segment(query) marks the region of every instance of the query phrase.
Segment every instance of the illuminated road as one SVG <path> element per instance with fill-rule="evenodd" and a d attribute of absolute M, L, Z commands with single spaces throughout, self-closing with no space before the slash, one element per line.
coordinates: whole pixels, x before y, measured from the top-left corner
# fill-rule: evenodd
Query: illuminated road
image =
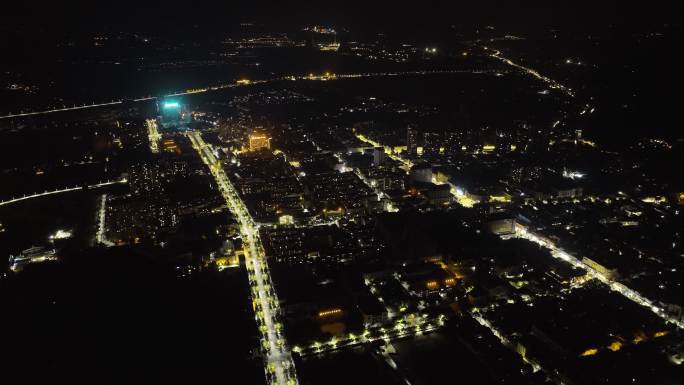
<path fill-rule="evenodd" d="M 498 59 L 511 66 L 521 70 L 526 73 L 542 81 L 547 84 L 550 88 L 554 89 L 558 89 L 564 92 L 567 96 L 574 97 L 574 92 L 569 88 L 563 85 L 552 79 L 540 74 L 540 73 L 533 69 L 525 67 L 516 63 L 509 59 L 502 56 L 500 51 L 496 50 L 490 50 L 494 52 L 490 54 L 490 57 Z M 489 50 L 486 46 L 484 50 Z"/>
<path fill-rule="evenodd" d="M 50 191 L 46 191 L 42 193 L 38 193 L 31 195 L 15 198 L 5 201 L 0 201 L 0 206 L 8 205 L 22 201 L 41 197 L 74 191 L 82 190 L 86 187 L 80 186 L 75 187 L 56 190 Z M 91 189 L 122 183 L 126 183 L 128 182 L 125 178 L 120 180 L 107 182 L 87 186 L 87 189 Z"/>
<path fill-rule="evenodd" d="M 192 131 L 187 134 L 193 146 L 198 152 L 204 163 L 208 165 L 215 180 L 232 213 L 236 216 L 241 230 L 242 238 L 245 248 L 245 258 L 250 284 L 255 315 L 261 335 L 262 347 L 265 353 L 266 376 L 268 383 L 280 385 L 292 385 L 298 383 L 291 354 L 286 345 L 282 332 L 282 324 L 278 322 L 279 302 L 273 287 L 264 252 L 258 233 L 258 228 L 227 176 L 220 163 L 197 131 Z"/>
<path fill-rule="evenodd" d="M 378 200 L 381 200 L 385 196 L 383 191 L 370 183 L 360 170 L 360 169 L 355 167 L 350 170 L 369 188 L 374 191 Z M 383 209 L 384 211 L 389 212 L 395 212 L 399 209 L 394 208 L 391 203 L 387 203 Z M 343 158 L 342 153 L 338 152 L 333 152 L 333 155 L 342 163 L 346 163 Z M 342 173 L 349 170 L 349 168 L 340 170 L 341 174 Z M 312 142 L 319 150 L 320 152 L 320 148 L 316 144 Z M 333 221 L 333 223 L 337 223 L 337 221 Z"/>
<path fill-rule="evenodd" d="M 148 130 L 148 135 L 150 150 L 153 153 L 159 153 L 159 140 L 161 140 L 161 136 L 158 131 L 157 122 L 153 119 L 146 119 L 146 123 Z"/>
<path fill-rule="evenodd" d="M 470 315 L 482 326 L 490 330 L 494 336 L 498 338 L 502 345 L 520 356 L 523 361 L 524 362 L 532 367 L 534 373 L 541 371 L 547 375 L 553 382 L 559 385 L 567 385 L 563 378 L 558 375 L 555 370 L 549 370 L 539 365 L 533 358 L 529 358 L 525 355 L 521 354 L 513 343 L 505 335 L 488 320 L 484 316 L 481 312 L 476 310 L 471 312 Z"/>
<path fill-rule="evenodd" d="M 408 173 L 413 165 L 412 161 L 404 158 L 399 154 L 393 153 L 391 148 L 369 138 L 359 133 L 355 133 L 356 137 L 361 141 L 372 145 L 376 147 L 382 147 L 389 158 L 401 163 L 402 164 L 401 168 Z M 468 208 L 472 208 L 476 202 L 468 198 L 466 194 L 461 191 L 458 187 L 447 181 L 446 184 L 450 185 L 450 192 L 455 201 L 462 206 Z M 442 184 L 437 181 L 433 177 L 433 184 Z"/>
<path fill-rule="evenodd" d="M 93 108 L 109 106 L 118 105 L 124 103 L 121 101 L 113 101 L 113 102 L 85 105 L 69 107 L 59 108 L 50 110 L 31 112 L 15 114 L 11 114 L 4 116 L 0 116 L 0 119 L 5 119 L 30 116 L 61 112 L 79 110 Z"/>
<path fill-rule="evenodd" d="M 426 316 L 419 318 L 410 325 L 406 324 L 401 320 L 390 327 L 377 327 L 366 329 L 362 334 L 358 335 L 350 333 L 342 337 L 335 337 L 324 343 L 316 342 L 306 347 L 295 347 L 292 351 L 301 356 L 305 356 L 316 355 L 340 349 L 378 341 L 388 342 L 399 339 L 409 337 L 426 334 L 435 331 L 444 325 L 444 315 L 438 317 L 430 318 Z"/>
<path fill-rule="evenodd" d="M 300 76 L 290 75 L 269 79 L 248 81 L 240 80 L 234 83 L 221 84 L 208 87 L 192 89 L 168 94 L 161 97 L 175 97 L 222 90 L 226 89 L 279 82 L 286 81 L 332 81 L 342 79 L 352 79 L 370 77 L 387 77 L 417 75 L 436 75 L 445 74 L 468 73 L 486 74 L 489 71 L 469 70 L 435 70 L 431 71 L 412 71 L 390 72 L 381 72 L 346 74 L 334 74 L 311 75 Z M 124 103 L 123 99 L 111 102 L 87 104 L 77 106 L 51 109 L 49 110 L 29 112 L 0 116 L 0 119 L 8 119 L 42 115 L 61 112 L 72 111 L 103 107 L 120 105 Z M 133 102 L 138 102 L 158 99 L 154 96 L 150 96 L 132 99 Z"/>
<path fill-rule="evenodd" d="M 361 141 L 372 145 L 376 147 L 382 147 L 389 158 L 401 163 L 402 164 L 401 168 L 408 173 L 410 170 L 413 164 L 411 160 L 406 159 L 399 154 L 395 154 L 389 146 L 385 146 L 380 143 L 369 138 L 359 133 L 355 133 L 355 136 Z M 472 208 L 477 202 L 471 199 L 460 189 L 449 181 L 444 182 L 450 186 L 450 192 L 455 201 L 460 205 L 467 208 Z M 437 181 L 433 177 L 433 184 L 442 184 Z"/>
<path fill-rule="evenodd" d="M 382 144 L 367 137 L 359 133 L 355 133 L 356 138 L 363 142 L 367 143 L 375 147 L 382 147 L 385 153 L 389 158 L 402 164 L 403 168 L 408 174 L 408 172 L 412 166 L 412 162 L 410 160 L 403 158 L 400 154 L 396 154 L 393 152 L 391 147 L 382 145 Z"/>
<path fill-rule="evenodd" d="M 106 239 L 105 233 L 106 231 L 105 220 L 106 222 L 106 210 L 107 194 L 102 194 L 100 201 L 100 207 L 98 213 L 98 227 L 96 235 L 96 243 L 101 244 L 108 246 L 113 246 L 115 244 Z"/>
<path fill-rule="evenodd" d="M 483 316 L 480 312 L 476 311 L 471 312 L 471 316 L 481 325 L 487 328 L 492 332 L 495 337 L 497 337 L 504 346 L 514 351 L 516 351 L 515 347 L 507 337 L 499 330 L 486 319 Z M 522 357 L 523 361 L 530 365 L 533 369 L 535 373 L 540 370 L 544 370 L 541 366 L 534 362 L 528 360 L 524 357 Z"/>
<path fill-rule="evenodd" d="M 521 226 L 517 226 L 514 237 L 525 239 L 538 244 L 548 249 L 553 257 L 563 260 L 578 268 L 585 270 L 591 277 L 596 279 L 607 285 L 613 290 L 621 294 L 626 298 L 638 304 L 647 308 L 667 322 L 676 325 L 679 329 L 684 329 L 684 322 L 667 314 L 664 309 L 660 308 L 652 301 L 644 297 L 637 292 L 621 283 L 608 278 L 590 266 L 584 263 L 578 258 L 568 253 L 547 240 Z"/>
<path fill-rule="evenodd" d="M 0 119 L 8 119 L 13 118 L 33 116 L 53 113 L 71 111 L 103 107 L 119 105 L 123 104 L 122 100 L 101 103 L 84 104 L 79 106 L 65 107 L 48 110 L 4 115 L 6 116 L 0 116 Z M 134 102 L 144 101 L 149 100 L 156 99 L 156 97 L 142 97 L 140 98 L 133 99 Z"/>

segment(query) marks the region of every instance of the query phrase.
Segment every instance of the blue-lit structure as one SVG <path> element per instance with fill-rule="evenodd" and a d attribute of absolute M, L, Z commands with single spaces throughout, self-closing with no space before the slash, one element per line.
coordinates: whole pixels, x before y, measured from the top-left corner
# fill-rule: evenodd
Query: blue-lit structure
<path fill-rule="evenodd" d="M 157 104 L 158 122 L 161 127 L 165 129 L 186 129 L 192 120 L 192 114 L 187 110 L 186 106 L 177 99 L 166 98 L 164 99 L 160 99 Z"/>

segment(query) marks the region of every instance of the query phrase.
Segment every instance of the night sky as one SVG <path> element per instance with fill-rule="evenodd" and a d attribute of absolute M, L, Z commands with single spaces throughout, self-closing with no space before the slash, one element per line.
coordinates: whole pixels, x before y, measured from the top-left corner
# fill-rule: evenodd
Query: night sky
<path fill-rule="evenodd" d="M 195 1 L 122 1 L 54 2 L 38 6 L 33 2 L 17 5 L 11 17 L 2 21 L 6 27 L 21 25 L 31 30 L 54 29 L 78 31 L 108 29 L 154 30 L 159 29 L 185 29 L 196 24 L 206 30 L 220 30 L 239 22 L 252 22 L 289 25 L 317 23 L 323 24 L 401 29 L 405 28 L 413 30 L 444 24 L 488 24 L 517 29 L 554 27 L 581 28 L 615 24 L 636 24 L 646 26 L 653 23 L 678 22 L 682 6 L 676 2 L 657 1 L 649 3 L 647 9 L 643 4 L 633 5 L 629 2 L 607 1 L 563 1 L 483 2 L 444 1 L 398 2 L 383 1 L 365 2 L 356 1 L 332 2 L 293 2 L 281 1 L 219 2 L 203 0 Z"/>

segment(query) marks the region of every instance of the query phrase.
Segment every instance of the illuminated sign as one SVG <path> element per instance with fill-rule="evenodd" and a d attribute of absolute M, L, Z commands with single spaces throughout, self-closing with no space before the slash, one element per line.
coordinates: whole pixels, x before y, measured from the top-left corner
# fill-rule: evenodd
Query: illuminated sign
<path fill-rule="evenodd" d="M 177 108 L 179 107 L 179 103 L 177 102 L 168 102 L 164 104 L 164 108 Z"/>

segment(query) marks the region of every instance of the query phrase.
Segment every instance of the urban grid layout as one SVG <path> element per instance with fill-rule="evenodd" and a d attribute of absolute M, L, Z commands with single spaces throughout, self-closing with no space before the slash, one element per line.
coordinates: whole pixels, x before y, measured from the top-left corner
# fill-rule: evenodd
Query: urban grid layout
<path fill-rule="evenodd" d="M 495 4 L 400 3 L 332 4 L 133 3 L 125 1 L 113 4 L 25 6 L 1 29 L 5 56 L 0 68 L 0 316 L 2 328 L 0 383 L 138 384 L 145 383 L 301 385 L 556 384 L 684 384 L 684 139 L 681 113 L 684 85 L 676 52 L 684 44 L 684 28 L 677 5 L 531 1 Z"/>

